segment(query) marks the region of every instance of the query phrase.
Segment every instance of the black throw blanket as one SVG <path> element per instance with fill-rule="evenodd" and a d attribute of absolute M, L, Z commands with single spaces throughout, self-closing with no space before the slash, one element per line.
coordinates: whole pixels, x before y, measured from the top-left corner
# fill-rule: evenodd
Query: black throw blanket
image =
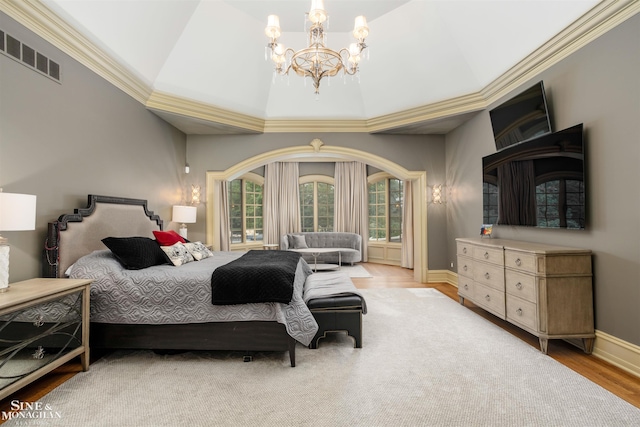
<path fill-rule="evenodd" d="M 225 305 L 272 302 L 288 303 L 292 300 L 295 274 L 301 255 L 300 253 L 289 251 L 257 250 L 251 250 L 239 258 L 215 269 L 212 275 L 212 305 Z"/>

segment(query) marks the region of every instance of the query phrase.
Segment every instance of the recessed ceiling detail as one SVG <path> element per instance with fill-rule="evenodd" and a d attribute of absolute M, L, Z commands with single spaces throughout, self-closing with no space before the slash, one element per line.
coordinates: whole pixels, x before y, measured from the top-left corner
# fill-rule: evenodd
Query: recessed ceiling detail
<path fill-rule="evenodd" d="M 156 105 L 148 108 L 174 117 L 173 124 L 182 129 L 181 121 L 195 119 L 198 132 L 260 132 L 319 127 L 330 131 L 326 123 L 335 123 L 337 128 L 375 132 L 431 132 L 428 122 L 440 121 L 439 132 L 446 132 L 443 122 L 478 110 L 506 95 L 545 69 L 640 11 L 640 2 L 629 0 L 520 1 L 354 0 L 327 0 L 329 45 L 344 46 L 350 42 L 354 16 L 365 15 L 370 29 L 367 42 L 370 58 L 360 70 L 360 81 L 325 80 L 318 100 L 308 94 L 313 89 L 300 78 L 272 78 L 271 64 L 264 57 L 264 27 L 268 14 L 279 14 L 283 32 L 282 43 L 296 47 L 306 40 L 300 29 L 310 1 L 186 0 L 181 1 L 83 0 L 26 0 L 17 2 L 0 2 L 0 9 L 145 105 L 162 95 L 172 100 L 182 100 L 175 105 Z"/>

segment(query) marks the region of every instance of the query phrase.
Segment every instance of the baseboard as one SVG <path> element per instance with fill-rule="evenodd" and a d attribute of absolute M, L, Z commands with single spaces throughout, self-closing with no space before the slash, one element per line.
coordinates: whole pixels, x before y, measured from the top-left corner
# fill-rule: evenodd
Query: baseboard
<path fill-rule="evenodd" d="M 596 330 L 596 337 L 593 355 L 627 372 L 640 378 L 640 347 L 622 340 L 606 333 Z"/>
<path fill-rule="evenodd" d="M 457 274 L 451 271 L 447 270 L 428 270 L 428 283 L 447 283 L 457 287 Z"/>
<path fill-rule="evenodd" d="M 598 330 L 596 330 L 596 337 L 592 355 L 609 363 L 631 374 L 640 378 L 640 347 Z M 457 273 L 447 270 L 429 270 L 429 283 L 435 282 L 451 284 L 457 288 L 458 277 Z"/>

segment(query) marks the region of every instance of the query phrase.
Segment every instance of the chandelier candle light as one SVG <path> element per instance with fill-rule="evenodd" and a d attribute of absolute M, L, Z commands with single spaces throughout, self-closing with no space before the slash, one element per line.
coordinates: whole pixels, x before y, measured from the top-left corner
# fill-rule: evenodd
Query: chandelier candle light
<path fill-rule="evenodd" d="M 295 52 L 292 48 L 285 48 L 278 40 L 281 34 L 278 15 L 270 15 L 265 32 L 270 40 L 267 46 L 268 51 L 275 66 L 275 73 L 287 75 L 292 68 L 300 76 L 312 78 L 316 94 L 319 94 L 320 80 L 326 76 L 335 76 L 341 69 L 345 75 L 355 75 L 359 70 L 359 63 L 362 51 L 366 48 L 365 39 L 369 33 L 365 16 L 356 16 L 353 34 L 358 43 L 351 43 L 348 49 L 344 47 L 338 51 L 333 50 L 326 47 L 326 35 L 323 24 L 327 19 L 327 14 L 324 8 L 324 0 L 312 0 L 310 11 L 306 15 L 311 24 L 308 34 L 308 47 Z"/>

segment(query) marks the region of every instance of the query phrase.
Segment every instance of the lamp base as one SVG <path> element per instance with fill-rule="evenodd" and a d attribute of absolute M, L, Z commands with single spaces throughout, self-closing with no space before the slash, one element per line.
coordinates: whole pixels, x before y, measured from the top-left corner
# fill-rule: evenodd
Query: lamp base
<path fill-rule="evenodd" d="M 9 260 L 10 246 L 5 244 L 0 246 L 0 292 L 4 292 L 2 290 L 8 288 L 9 270 Z"/>
<path fill-rule="evenodd" d="M 187 228 L 186 224 L 181 224 L 181 225 L 178 232 L 180 236 L 184 238 L 185 239 L 187 239 Z"/>

